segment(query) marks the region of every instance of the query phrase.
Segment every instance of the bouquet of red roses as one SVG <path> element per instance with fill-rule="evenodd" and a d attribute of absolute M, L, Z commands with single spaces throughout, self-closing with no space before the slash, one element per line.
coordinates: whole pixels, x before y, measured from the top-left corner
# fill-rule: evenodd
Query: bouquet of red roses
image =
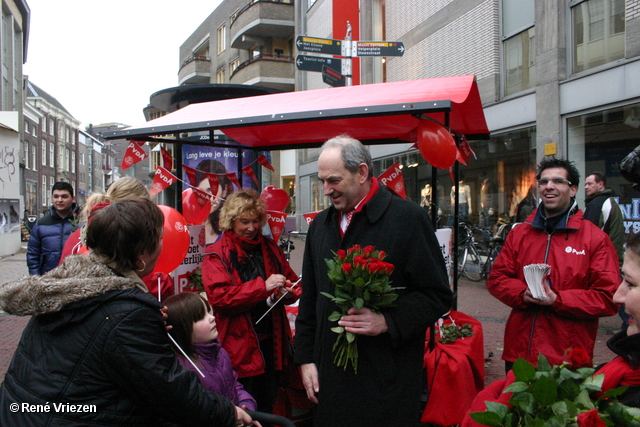
<path fill-rule="evenodd" d="M 334 295 L 324 292 L 320 293 L 331 299 L 337 306 L 339 311 L 333 311 L 327 320 L 335 323 L 353 307 L 357 309 L 368 308 L 379 314 L 381 308 L 391 306 L 398 296 L 395 291 L 403 288 L 391 286 L 390 276 L 394 269 L 393 265 L 384 261 L 387 253 L 375 249 L 372 245 L 362 248 L 358 244 L 347 250 L 338 250 L 334 258 L 325 260 L 328 267 L 328 277 L 334 285 Z M 337 326 L 330 329 L 339 335 L 333 347 L 335 354 L 334 363 L 345 369 L 350 363 L 357 374 L 358 356 L 356 335 L 346 331 L 342 326 Z"/>

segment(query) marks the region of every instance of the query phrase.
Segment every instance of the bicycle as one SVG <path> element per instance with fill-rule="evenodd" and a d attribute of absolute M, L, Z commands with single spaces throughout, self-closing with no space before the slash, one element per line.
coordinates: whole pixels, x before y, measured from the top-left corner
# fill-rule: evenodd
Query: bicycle
<path fill-rule="evenodd" d="M 306 237 L 307 232 L 293 231 L 287 231 L 286 234 L 286 239 L 281 236 L 279 240 L 279 246 L 284 252 L 286 259 L 290 260 L 291 251 L 295 250 L 294 244 L 292 240 L 292 236 L 302 240 Z"/>
<path fill-rule="evenodd" d="M 488 256 L 482 268 L 481 276 L 486 280 L 490 275 L 494 262 L 498 256 L 504 244 L 507 235 L 514 225 L 507 221 L 499 220 L 497 224 L 498 228 L 494 236 L 489 233 L 487 238 L 485 233 L 485 241 L 487 244 L 488 252 Z"/>
<path fill-rule="evenodd" d="M 483 278 L 483 269 L 489 256 L 489 251 L 485 245 L 475 240 L 474 233 L 477 229 L 471 222 L 459 222 L 460 238 L 460 242 L 458 250 L 458 277 L 463 275 L 468 279 L 475 282 L 480 282 Z"/>

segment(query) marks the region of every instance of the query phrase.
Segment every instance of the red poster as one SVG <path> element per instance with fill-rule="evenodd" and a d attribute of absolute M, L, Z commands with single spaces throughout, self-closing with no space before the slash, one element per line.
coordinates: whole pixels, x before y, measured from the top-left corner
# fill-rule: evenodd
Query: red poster
<path fill-rule="evenodd" d="M 313 221 L 315 217 L 320 211 L 315 211 L 317 212 L 306 213 L 308 214 L 303 214 L 303 218 L 304 217 L 308 227 L 309 226 L 310 226 Z"/>
<path fill-rule="evenodd" d="M 160 147 L 161 149 L 161 153 L 163 161 L 163 165 L 165 169 L 170 170 L 168 171 L 172 170 L 173 164 L 173 159 L 171 155 L 168 150 L 167 151 L 164 147 Z"/>

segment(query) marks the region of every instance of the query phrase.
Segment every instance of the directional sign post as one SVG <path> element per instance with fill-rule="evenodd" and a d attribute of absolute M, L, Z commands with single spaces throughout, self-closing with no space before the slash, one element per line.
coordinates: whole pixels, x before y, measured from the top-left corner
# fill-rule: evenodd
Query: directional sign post
<path fill-rule="evenodd" d="M 342 66 L 343 68 L 343 62 L 341 58 L 324 57 L 304 55 L 296 55 L 296 65 L 299 70 L 303 71 L 307 71 L 322 72 L 323 67 L 325 66 L 334 70 L 340 73 L 343 73 Z"/>
<path fill-rule="evenodd" d="M 340 87 L 346 85 L 346 77 L 333 69 L 323 65 L 322 74 L 323 82 L 328 84 L 333 87 Z"/>
<path fill-rule="evenodd" d="M 343 40 L 328 39 L 302 36 L 297 36 L 296 41 L 296 46 L 299 51 L 312 52 L 333 55 L 345 56 L 345 44 Z"/>
<path fill-rule="evenodd" d="M 354 56 L 362 57 L 367 56 L 380 56 L 384 57 L 397 56 L 403 56 L 405 50 L 403 42 L 395 41 L 391 42 L 383 41 L 353 41 L 353 48 Z"/>

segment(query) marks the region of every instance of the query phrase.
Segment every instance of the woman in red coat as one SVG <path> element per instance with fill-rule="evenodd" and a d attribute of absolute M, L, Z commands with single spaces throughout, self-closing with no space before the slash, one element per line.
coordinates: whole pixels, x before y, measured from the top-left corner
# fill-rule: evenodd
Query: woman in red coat
<path fill-rule="evenodd" d="M 233 367 L 245 389 L 257 400 L 259 411 L 270 412 L 276 400 L 280 373 L 286 365 L 292 364 L 291 333 L 284 306 L 294 303 L 298 299 L 300 292 L 299 286 L 292 286 L 299 279 L 289 265 L 282 251 L 273 240 L 262 235 L 261 229 L 266 222 L 266 210 L 264 202 L 254 190 L 242 190 L 229 196 L 221 210 L 219 224 L 224 235 L 208 249 L 203 265 L 203 284 L 210 303 L 216 313 L 220 342 L 231 357 Z M 284 299 L 263 318 L 262 317 L 280 298 Z"/>

